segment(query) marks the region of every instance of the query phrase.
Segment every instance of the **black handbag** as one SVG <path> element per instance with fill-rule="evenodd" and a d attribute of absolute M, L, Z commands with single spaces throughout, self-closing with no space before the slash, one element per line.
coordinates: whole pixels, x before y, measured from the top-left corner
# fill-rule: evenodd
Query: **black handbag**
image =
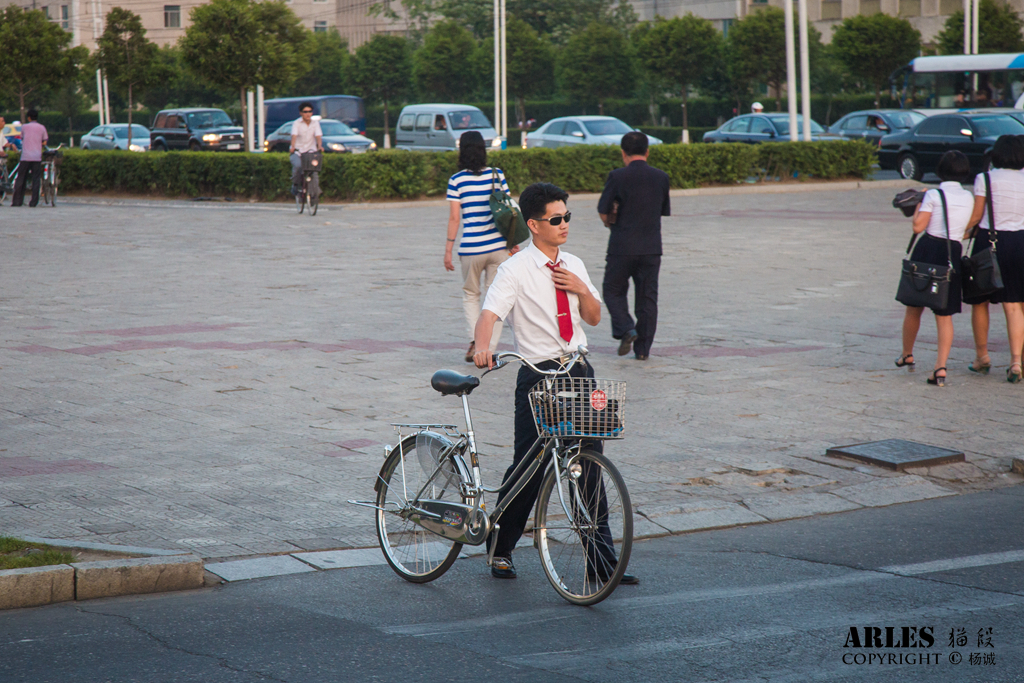
<path fill-rule="evenodd" d="M 945 309 L 948 304 L 950 284 L 953 274 L 949 229 L 948 211 L 944 191 L 938 190 L 942 202 L 946 229 L 946 241 L 948 261 L 946 266 L 914 261 L 907 259 L 903 259 L 900 281 L 895 299 L 906 306 L 917 307 L 926 307 L 935 310 Z M 913 237 L 906 251 L 909 255 L 915 242 Z"/>
<path fill-rule="evenodd" d="M 1004 287 L 997 258 L 997 232 L 994 226 L 993 204 L 990 177 L 987 171 L 984 175 L 986 188 L 986 199 L 989 221 L 989 247 L 974 254 L 963 256 L 961 269 L 963 301 L 969 304 L 985 303 L 992 294 Z M 970 254 L 974 238 L 972 236 L 965 253 Z"/>

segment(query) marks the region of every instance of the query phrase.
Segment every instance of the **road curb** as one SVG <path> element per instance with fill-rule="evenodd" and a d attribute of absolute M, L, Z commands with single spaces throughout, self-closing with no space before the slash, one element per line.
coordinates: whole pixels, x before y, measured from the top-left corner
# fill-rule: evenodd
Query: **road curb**
<path fill-rule="evenodd" d="M 202 558 L 191 554 L 166 557 L 153 557 L 77 563 L 7 570 L 0 570 L 0 610 L 39 606 L 62 602 L 128 595 L 187 590 L 205 586 L 205 572 Z"/>

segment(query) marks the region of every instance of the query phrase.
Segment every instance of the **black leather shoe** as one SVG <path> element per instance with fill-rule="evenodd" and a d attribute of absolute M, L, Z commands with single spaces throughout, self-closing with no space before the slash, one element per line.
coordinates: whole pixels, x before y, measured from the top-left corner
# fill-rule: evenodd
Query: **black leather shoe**
<path fill-rule="evenodd" d="M 621 356 L 627 355 L 632 349 L 633 342 L 638 338 L 638 334 L 635 329 L 628 331 L 622 336 L 618 350 L 618 355 Z"/>
<path fill-rule="evenodd" d="M 640 361 L 644 361 L 648 360 L 648 355 L 646 354 L 635 354 L 635 358 Z"/>
<path fill-rule="evenodd" d="M 501 557 L 494 557 L 491 566 L 491 572 L 493 577 L 503 579 L 512 579 L 516 578 L 516 571 L 511 559 L 511 557 L 507 558 Z"/>
<path fill-rule="evenodd" d="M 639 585 L 640 581 L 639 577 L 628 573 L 625 573 L 622 577 L 618 585 Z"/>

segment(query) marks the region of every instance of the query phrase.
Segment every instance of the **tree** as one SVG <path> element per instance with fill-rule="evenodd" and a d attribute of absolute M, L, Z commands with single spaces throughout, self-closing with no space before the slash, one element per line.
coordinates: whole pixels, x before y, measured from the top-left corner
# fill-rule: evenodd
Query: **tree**
<path fill-rule="evenodd" d="M 683 129 L 688 128 L 688 115 L 686 107 L 690 87 L 701 80 L 710 67 L 721 55 L 722 38 L 711 22 L 689 13 L 682 17 L 677 17 L 667 21 L 659 18 L 639 40 L 637 46 L 638 60 L 653 83 L 661 84 L 674 91 L 681 93 L 683 104 Z"/>
<path fill-rule="evenodd" d="M 22 122 L 26 120 L 26 98 L 36 92 L 50 87 L 57 88 L 66 81 L 72 79 L 87 51 L 83 48 L 67 48 L 73 36 L 57 24 L 48 20 L 43 11 L 25 10 L 10 4 L 0 15 L 0 53 L 2 60 L 0 71 L 0 87 L 11 92 L 18 99 Z"/>
<path fill-rule="evenodd" d="M 633 91 L 635 74 L 631 47 L 623 33 L 609 24 L 593 22 L 582 31 L 572 36 L 560 52 L 558 59 L 558 74 L 561 90 L 572 97 L 585 103 L 597 102 L 599 113 L 603 113 L 604 102 L 610 98 L 629 96 Z"/>
<path fill-rule="evenodd" d="M 312 34 L 313 56 L 311 67 L 305 75 L 296 80 L 288 91 L 294 96 L 303 96 L 317 94 L 343 94 L 351 87 L 354 64 L 347 40 L 340 35 L 336 28 L 327 31 Z"/>
<path fill-rule="evenodd" d="M 842 23 L 834 28 L 832 48 L 839 59 L 854 78 L 871 87 L 875 94 L 875 107 L 879 106 L 880 94 L 893 71 L 906 64 L 920 54 L 921 34 L 906 20 L 879 13 L 869 16 L 860 15 L 844 19 Z"/>
<path fill-rule="evenodd" d="M 309 69 L 311 43 L 309 34 L 293 11 L 281 0 L 261 2 L 250 0 L 213 0 L 191 9 L 190 24 L 180 42 L 184 62 L 195 74 L 217 86 L 234 89 L 239 94 L 242 114 L 247 140 L 251 137 L 246 114 L 246 92 L 260 84 L 271 93 L 285 89 Z"/>
<path fill-rule="evenodd" d="M 554 86 L 555 52 L 549 41 L 539 35 L 530 25 L 515 17 L 509 17 L 507 25 L 507 86 L 515 104 L 515 116 L 517 121 L 526 121 L 525 101 L 527 97 L 533 97 L 550 93 Z M 480 91 L 493 92 L 494 57 L 493 36 L 480 42 L 475 60 L 475 69 Z"/>
<path fill-rule="evenodd" d="M 405 38 L 377 33 L 355 51 L 355 81 L 363 97 L 372 101 L 380 101 L 383 105 L 386 142 L 389 129 L 389 103 L 407 94 L 411 85 L 412 61 L 409 41 Z"/>
<path fill-rule="evenodd" d="M 166 77 L 157 58 L 157 46 L 144 37 L 146 33 L 139 16 L 128 10 L 116 7 L 107 14 L 105 30 L 98 40 L 97 63 L 115 87 L 126 91 L 128 110 L 128 147 L 132 142 L 132 120 L 136 91 L 143 91 L 149 86 Z"/>
<path fill-rule="evenodd" d="M 1021 18 L 1010 6 L 990 0 L 981 0 L 979 8 L 979 53 L 1015 53 L 1024 51 L 1024 40 L 1022 33 L 1024 22 Z M 940 54 L 963 54 L 963 34 L 964 18 L 962 9 L 949 16 L 942 31 L 937 35 Z"/>
<path fill-rule="evenodd" d="M 453 21 L 440 21 L 425 36 L 423 44 L 413 55 L 413 78 L 417 89 L 423 98 L 428 100 L 457 102 L 467 97 L 475 87 L 471 66 L 477 45 L 469 31 Z M 458 72 L 462 73 L 458 76 L 454 75 Z"/>
<path fill-rule="evenodd" d="M 225 106 L 235 101 L 234 87 L 229 89 L 216 86 L 198 77 L 185 65 L 180 48 L 176 46 L 159 47 L 154 57 L 167 77 L 149 88 L 141 95 L 140 99 L 150 111 L 156 111 L 174 106 Z"/>

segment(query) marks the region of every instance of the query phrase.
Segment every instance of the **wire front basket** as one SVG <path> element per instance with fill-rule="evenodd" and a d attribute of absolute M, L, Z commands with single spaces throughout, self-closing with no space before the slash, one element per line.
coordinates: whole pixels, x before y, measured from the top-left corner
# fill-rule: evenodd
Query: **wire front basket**
<path fill-rule="evenodd" d="M 529 399 L 534 418 L 541 436 L 561 437 L 566 438 L 613 439 L 622 437 L 625 423 L 625 381 L 595 378 L 557 377 L 542 380 L 530 390 Z"/>

